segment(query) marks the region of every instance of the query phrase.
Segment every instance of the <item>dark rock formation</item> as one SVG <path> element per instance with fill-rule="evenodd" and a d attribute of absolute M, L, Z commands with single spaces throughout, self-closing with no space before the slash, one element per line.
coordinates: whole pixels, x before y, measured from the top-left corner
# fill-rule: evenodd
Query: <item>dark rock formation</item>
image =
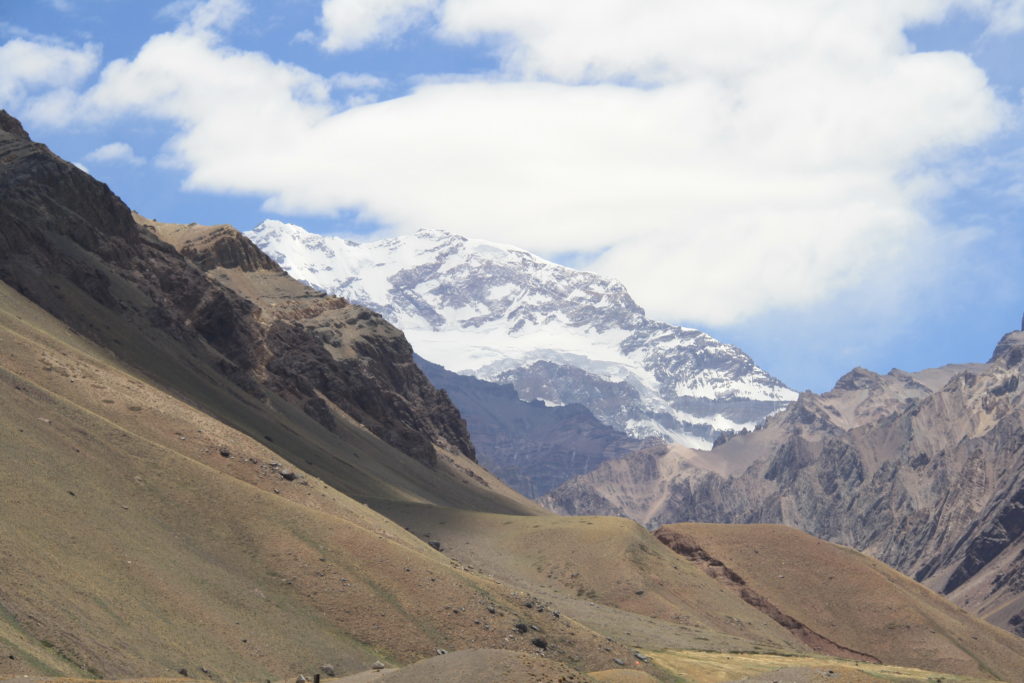
<path fill-rule="evenodd" d="M 237 268 L 247 272 L 263 270 L 277 272 L 283 272 L 277 264 L 250 241 L 242 237 L 232 226 L 223 225 L 207 230 L 188 242 L 187 246 L 181 249 L 182 255 L 192 261 L 204 271 L 208 271 L 218 267 L 227 268 Z"/>
<path fill-rule="evenodd" d="M 432 387 L 413 361 L 411 349 L 401 334 L 373 312 L 296 284 L 242 235 L 230 227 L 168 226 L 137 218 L 104 184 L 31 141 L 16 120 L 3 112 L 0 125 L 0 278 L 80 333 L 114 351 L 125 360 L 172 387 L 183 380 L 173 368 L 184 350 L 192 359 L 186 363 L 211 368 L 255 401 L 286 400 L 329 429 L 345 414 L 387 442 L 427 465 L 435 462 L 437 447 L 471 458 L 475 457 L 465 425 L 445 394 Z M 275 300 L 260 289 L 268 278 L 275 278 L 269 288 L 289 292 L 287 302 Z M 249 282 L 238 279 L 233 273 L 251 275 Z"/>

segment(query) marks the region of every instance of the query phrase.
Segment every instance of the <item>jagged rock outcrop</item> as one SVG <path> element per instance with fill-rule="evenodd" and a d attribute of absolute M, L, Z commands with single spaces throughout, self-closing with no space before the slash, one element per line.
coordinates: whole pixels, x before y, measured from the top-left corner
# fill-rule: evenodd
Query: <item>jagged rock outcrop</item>
<path fill-rule="evenodd" d="M 195 223 L 188 226 L 176 226 L 179 230 L 168 230 L 169 234 L 188 232 L 189 236 L 182 244 L 179 252 L 206 272 L 218 268 L 232 269 L 237 268 L 245 272 L 265 271 L 284 272 L 276 263 L 249 240 L 242 237 L 232 226 L 224 225 L 201 230 Z M 151 227 L 155 224 L 136 214 L 136 220 Z M 187 232 L 187 228 L 195 228 Z"/>
<path fill-rule="evenodd" d="M 1024 383 L 1024 332 L 1014 332 L 1003 337 L 989 362 L 910 373 L 895 370 L 884 376 L 859 368 L 842 377 L 826 394 L 803 393 L 788 409 L 768 419 L 761 429 L 729 439 L 706 454 L 676 447 L 658 456 L 636 456 L 608 463 L 550 493 L 543 502 L 559 511 L 593 514 L 623 513 L 651 526 L 680 521 L 785 523 L 826 539 L 866 551 L 1001 626 L 1019 629 L 1024 620 Z"/>
<path fill-rule="evenodd" d="M 150 359 L 170 350 L 168 336 L 255 400 L 283 399 L 295 405 L 330 430 L 340 418 L 359 422 L 377 436 L 425 464 L 435 463 L 438 448 L 473 459 L 474 453 L 465 425 L 445 394 L 433 388 L 412 360 L 412 351 L 402 334 L 372 311 L 295 283 L 243 236 L 228 226 L 168 226 L 136 217 L 107 187 L 30 139 L 16 120 L 4 113 L 0 123 L 0 278 L 85 336 L 115 350 L 126 361 L 153 373 L 167 372 L 162 379 L 173 384 L 176 374 Z"/>

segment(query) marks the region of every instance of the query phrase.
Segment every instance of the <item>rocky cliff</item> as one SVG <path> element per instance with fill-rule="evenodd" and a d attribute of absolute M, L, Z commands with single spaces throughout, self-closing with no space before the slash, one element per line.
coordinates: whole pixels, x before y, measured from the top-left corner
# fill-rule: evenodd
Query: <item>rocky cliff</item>
<path fill-rule="evenodd" d="M 1024 630 L 1024 492 L 1024 387 L 1021 382 L 1024 333 L 1014 332 L 1002 339 L 989 363 L 941 368 L 917 373 L 893 371 L 883 376 L 858 368 L 839 380 L 833 390 L 819 396 L 806 391 L 794 404 L 752 433 L 736 436 L 705 454 L 675 447 L 662 455 L 647 454 L 610 462 L 552 492 L 545 502 L 556 510 L 585 514 L 613 513 L 629 515 L 651 526 L 678 521 L 706 521 L 738 523 L 777 522 L 800 528 L 822 538 L 861 549 L 912 576 L 999 625 Z"/>
<path fill-rule="evenodd" d="M 177 375 L 160 356 L 163 349 L 174 355 L 185 349 L 255 401 L 285 400 L 331 431 L 340 420 L 354 421 L 404 453 L 427 465 L 436 463 L 439 449 L 473 459 L 474 453 L 465 425 L 445 394 L 433 388 L 413 361 L 411 348 L 402 334 L 372 311 L 296 283 L 238 232 L 228 226 L 167 226 L 135 216 L 106 186 L 32 141 L 16 121 L 4 113 L 0 127 L 0 278 L 79 332 L 115 350 L 125 360 L 173 385 Z"/>

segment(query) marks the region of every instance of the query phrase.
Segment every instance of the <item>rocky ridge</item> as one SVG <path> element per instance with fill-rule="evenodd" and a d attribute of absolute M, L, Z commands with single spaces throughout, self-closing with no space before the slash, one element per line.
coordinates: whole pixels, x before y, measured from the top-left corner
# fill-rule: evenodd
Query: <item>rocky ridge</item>
<path fill-rule="evenodd" d="M 549 262 L 521 249 L 459 236 L 440 230 L 424 230 L 408 236 L 364 244 L 309 233 L 297 226 L 268 219 L 247 235 L 295 278 L 373 308 L 407 333 L 419 355 L 452 371 L 512 384 L 522 400 L 539 400 L 551 405 L 582 404 L 604 423 L 637 438 L 656 437 L 707 449 L 719 434 L 748 429 L 796 395 L 753 363 L 743 352 L 700 331 L 651 321 L 618 282 Z"/>
<path fill-rule="evenodd" d="M 289 281 L 281 269 L 231 226 L 167 226 L 135 216 L 107 187 L 31 140 L 15 119 L 5 114 L 0 121 L 0 215 L 0 278 L 85 336 L 120 350 L 128 360 L 148 368 L 150 355 L 171 340 L 191 350 L 242 391 L 262 402 L 272 396 L 292 403 L 329 430 L 336 429 L 338 419 L 353 419 L 387 442 L 423 463 L 434 464 L 439 450 L 475 457 L 464 423 L 444 393 L 434 389 L 413 362 L 411 349 L 402 334 L 370 310 Z M 288 291 L 269 308 L 261 297 L 231 287 L 226 272 L 263 273 Z M 120 333 L 102 317 L 117 315 Z M 174 383 L 173 372 L 164 379 Z"/>
<path fill-rule="evenodd" d="M 1024 392 L 1021 385 L 1024 331 L 1005 336 L 988 363 L 945 367 L 912 374 L 895 370 L 884 376 L 859 368 L 842 377 L 827 394 L 803 393 L 788 409 L 769 418 L 761 430 L 733 437 L 706 454 L 675 447 L 661 454 L 640 454 L 608 463 L 552 492 L 543 501 L 553 509 L 578 514 L 624 514 L 651 526 L 678 521 L 745 523 L 784 523 L 822 538 L 863 550 L 1003 627 L 1019 628 L 1024 618 L 1024 428 Z"/>

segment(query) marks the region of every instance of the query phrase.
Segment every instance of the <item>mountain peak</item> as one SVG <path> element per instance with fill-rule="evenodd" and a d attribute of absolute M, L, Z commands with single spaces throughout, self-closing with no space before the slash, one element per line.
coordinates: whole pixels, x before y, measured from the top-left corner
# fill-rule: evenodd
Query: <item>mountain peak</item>
<path fill-rule="evenodd" d="M 422 357 L 453 371 L 486 379 L 512 382 L 523 400 L 542 400 L 555 406 L 579 403 L 591 409 L 604 423 L 641 438 L 659 437 L 708 449 L 718 431 L 752 429 L 762 418 L 796 395 L 753 363 L 746 354 L 699 331 L 650 320 L 621 283 L 599 275 L 559 265 L 518 247 L 462 236 L 437 228 L 363 244 L 281 230 L 256 230 L 248 235 L 294 277 L 321 289 L 375 309 L 402 330 Z"/>
<path fill-rule="evenodd" d="M 435 239 L 457 239 L 461 241 L 467 241 L 468 238 L 465 237 L 441 228 L 421 228 L 416 230 L 415 235 Z"/>
<path fill-rule="evenodd" d="M 250 231 L 254 233 L 270 233 L 275 232 L 285 234 L 303 236 L 318 237 L 318 236 L 297 225 L 275 219 L 266 219 Z"/>
<path fill-rule="evenodd" d="M 989 362 L 991 363 L 1000 362 L 1006 364 L 1009 368 L 1019 364 L 1024 357 L 1024 331 L 1015 331 L 1004 335 L 997 345 Z"/>
<path fill-rule="evenodd" d="M 852 391 L 862 389 L 867 389 L 877 385 L 880 379 L 880 375 L 859 366 L 844 374 L 835 384 L 833 390 L 836 391 Z"/>

